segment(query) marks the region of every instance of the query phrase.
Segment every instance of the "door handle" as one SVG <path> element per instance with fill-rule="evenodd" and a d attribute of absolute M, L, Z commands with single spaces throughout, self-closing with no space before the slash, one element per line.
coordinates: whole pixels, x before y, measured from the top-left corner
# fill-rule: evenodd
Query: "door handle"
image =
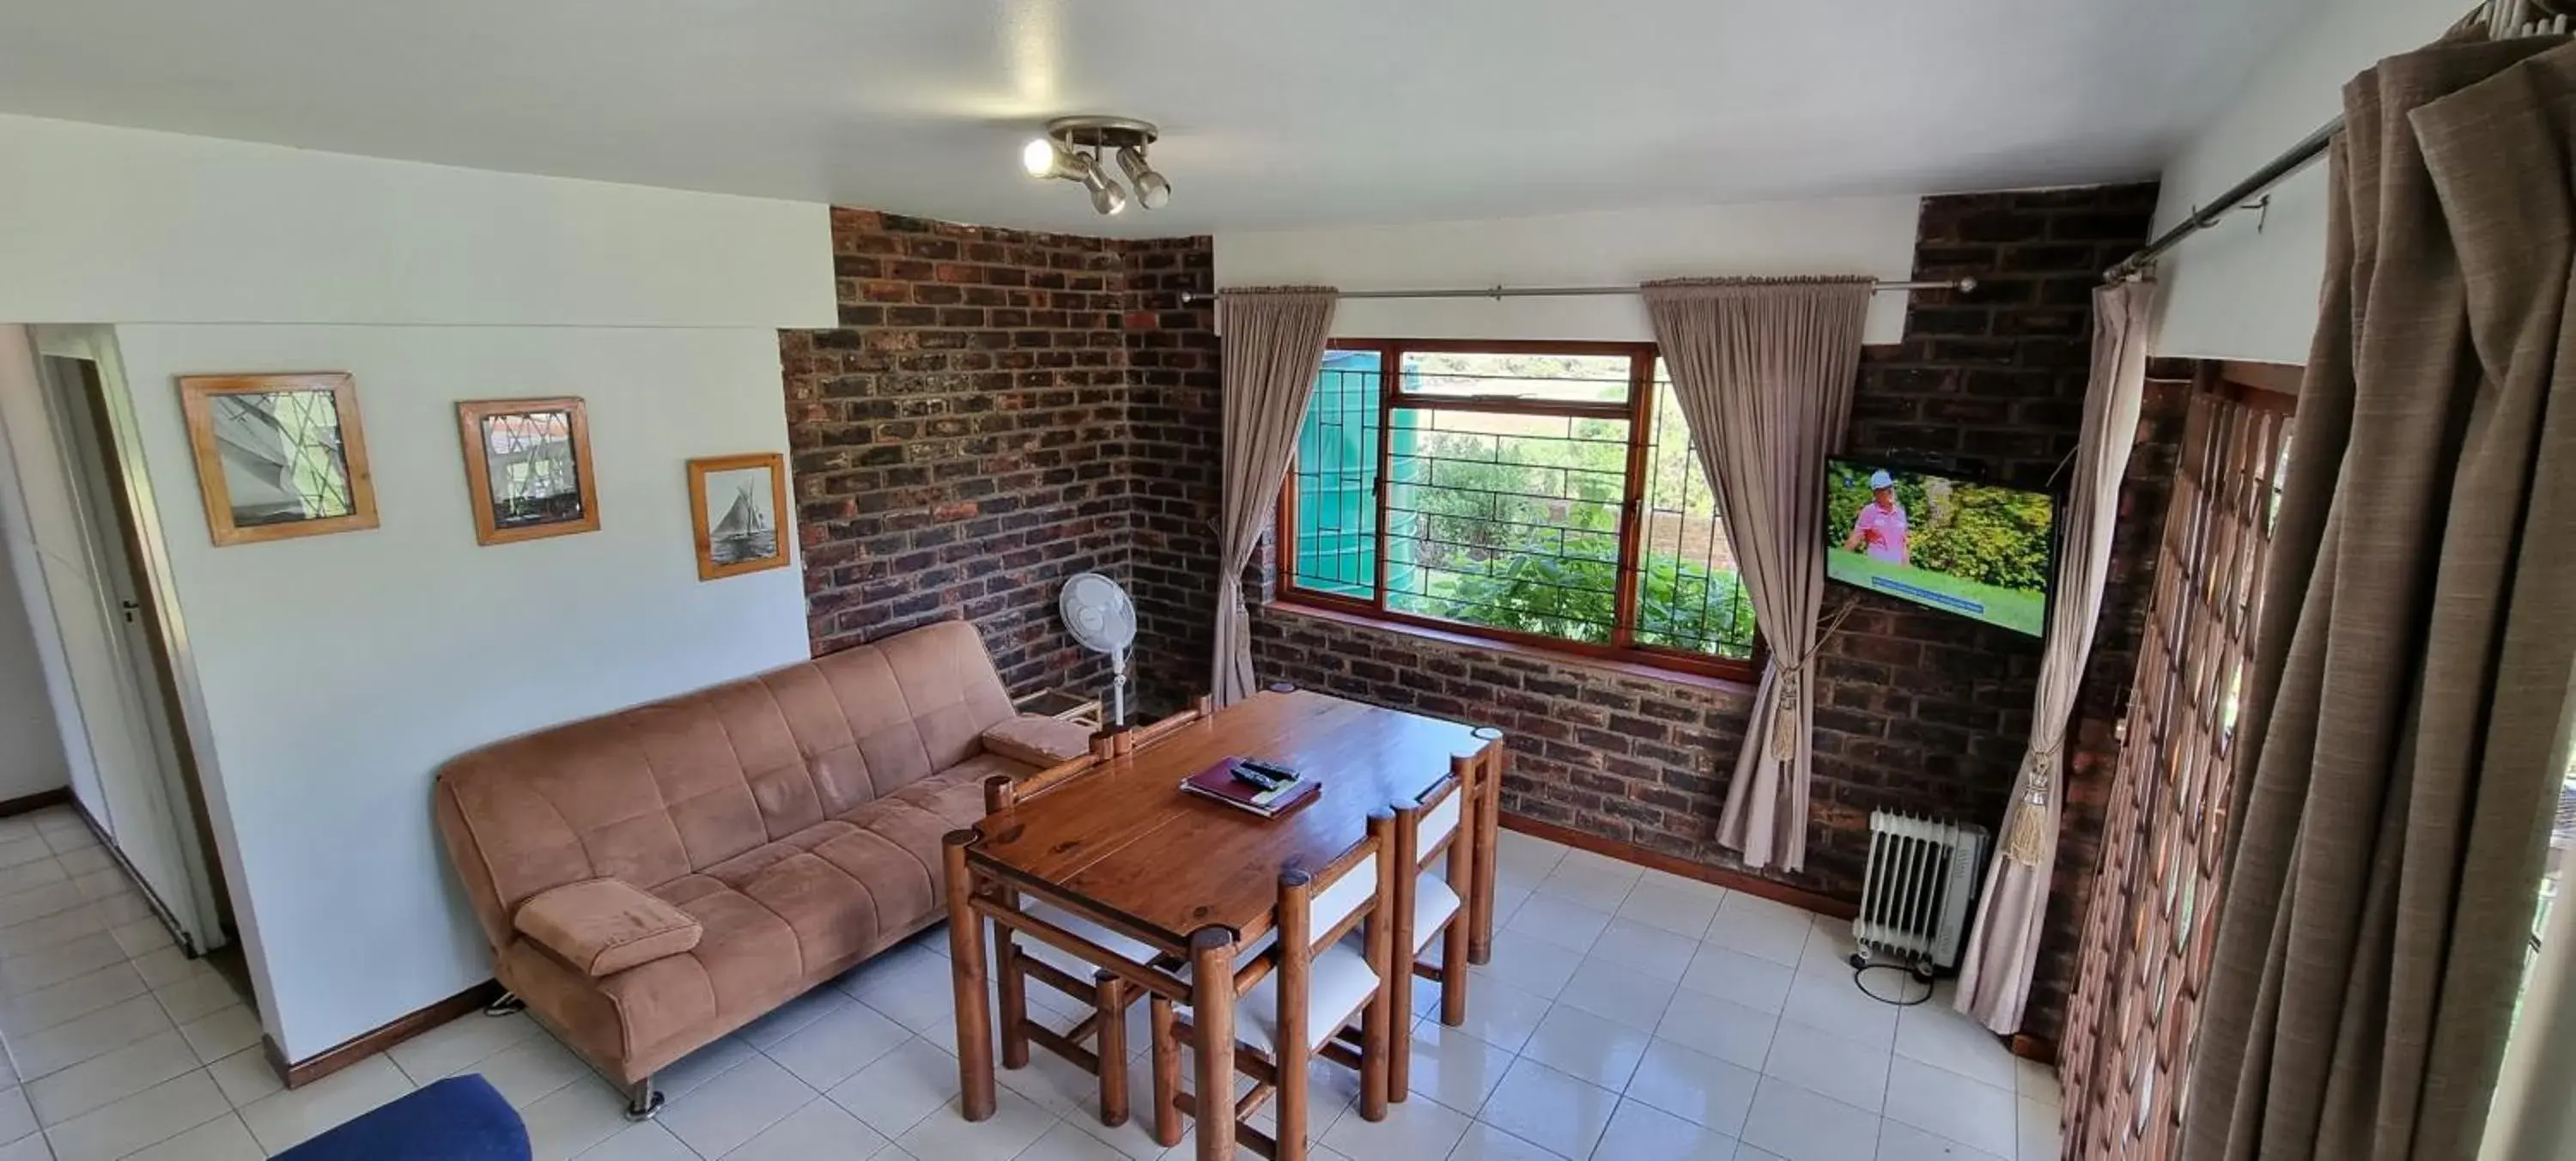
<path fill-rule="evenodd" d="M 120 606 L 124 620 L 130 624 L 136 622 L 136 616 L 141 607 L 138 602 L 131 600 L 120 600 Z"/>

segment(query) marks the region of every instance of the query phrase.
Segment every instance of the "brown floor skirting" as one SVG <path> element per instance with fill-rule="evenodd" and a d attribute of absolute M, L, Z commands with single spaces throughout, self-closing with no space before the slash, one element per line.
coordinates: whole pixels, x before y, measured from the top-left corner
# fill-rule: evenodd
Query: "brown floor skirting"
<path fill-rule="evenodd" d="M 72 804 L 74 800 L 68 787 L 60 787 L 0 801 L 0 818 L 28 813 L 59 805 Z"/>
<path fill-rule="evenodd" d="M 291 1090 L 312 1083 L 444 1023 L 487 1006 L 504 993 L 497 981 L 486 981 L 453 996 L 413 1012 L 299 1062 L 287 1063 L 275 1038 L 262 1036 L 267 1060 Z"/>
<path fill-rule="evenodd" d="M 1688 878 L 1699 880 L 1833 917 L 1849 919 L 1857 916 L 1857 903 L 1840 900 L 1731 869 L 1702 864 L 1626 842 L 1609 839 L 1556 824 L 1506 812 L 1498 819 L 1504 828 Z"/>
<path fill-rule="evenodd" d="M 2058 1063 L 2058 1043 L 2054 1040 L 2017 1033 L 2009 1039 L 2009 1050 L 2016 1056 L 2055 1068 Z"/>

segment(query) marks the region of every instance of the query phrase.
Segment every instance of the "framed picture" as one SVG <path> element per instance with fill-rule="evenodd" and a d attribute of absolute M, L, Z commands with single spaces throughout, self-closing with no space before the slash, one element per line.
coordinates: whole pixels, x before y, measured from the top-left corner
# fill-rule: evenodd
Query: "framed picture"
<path fill-rule="evenodd" d="M 344 372 L 179 377 L 183 411 L 214 543 L 223 546 L 376 528 L 378 517 L 352 378 Z"/>
<path fill-rule="evenodd" d="M 487 546 L 598 530 L 600 521 L 583 399 L 559 398 L 459 402 L 458 418 L 478 543 Z"/>
<path fill-rule="evenodd" d="M 702 581 L 777 568 L 788 563 L 787 547 L 779 526 L 780 515 L 787 511 L 785 457 L 777 452 L 691 459 L 687 465 L 699 574 Z"/>

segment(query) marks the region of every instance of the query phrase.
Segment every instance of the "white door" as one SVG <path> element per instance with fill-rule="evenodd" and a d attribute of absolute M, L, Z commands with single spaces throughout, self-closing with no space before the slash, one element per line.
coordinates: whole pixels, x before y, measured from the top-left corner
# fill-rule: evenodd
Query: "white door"
<path fill-rule="evenodd" d="M 112 437 L 89 371 L 73 360 L 48 357 L 46 376 L 57 404 L 62 448 L 77 474 L 76 498 L 81 506 L 88 547 L 89 587 L 115 653 L 102 662 L 101 719 L 92 728 L 94 745 L 119 757 L 119 766 L 101 766 L 114 843 L 152 892 L 174 914 L 188 908 L 193 889 L 180 828 L 188 824 L 170 791 L 180 762 L 170 712 L 159 680 L 156 647 L 115 499 L 119 486 L 106 456 Z M 191 932 L 199 947 L 207 946 L 201 932 Z M 83 692 L 84 714 L 91 699 Z"/>
<path fill-rule="evenodd" d="M 150 664 L 152 645 L 140 612 L 140 600 L 117 527 L 104 433 L 91 413 L 87 381 L 73 360 L 39 357 L 32 390 L 11 390 L 0 401 L 0 416 L 43 589 L 28 595 L 40 634 L 51 628 L 60 651 L 48 650 L 48 677 L 66 725 L 64 743 L 76 796 L 150 893 L 195 947 L 202 949 L 221 939 L 190 821 L 174 789 L 180 786 L 170 715 Z"/>

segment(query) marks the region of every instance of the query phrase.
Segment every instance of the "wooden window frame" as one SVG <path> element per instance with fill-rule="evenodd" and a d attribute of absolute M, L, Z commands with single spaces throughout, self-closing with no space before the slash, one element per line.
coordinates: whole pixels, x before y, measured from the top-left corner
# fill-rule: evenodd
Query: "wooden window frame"
<path fill-rule="evenodd" d="M 1400 629 L 1422 629 L 1514 647 L 1519 651 L 1557 654 L 1747 684 L 1757 681 L 1767 660 L 1767 644 L 1757 627 L 1750 658 L 1734 659 L 1636 641 L 1646 487 L 1656 405 L 1654 369 L 1660 350 L 1653 342 L 1495 340 L 1334 339 L 1331 351 L 1368 351 L 1378 353 L 1378 463 L 1374 493 L 1376 568 L 1369 600 L 1299 586 L 1296 573 L 1297 475 L 1293 460 L 1284 479 L 1276 514 L 1277 602 L 1358 617 Z M 1627 420 L 1629 434 L 1619 533 L 1612 641 L 1593 643 L 1402 611 L 1387 606 L 1389 528 L 1387 517 L 1395 412 L 1408 409 Z M 1400 362 L 1406 353 L 1543 354 L 1626 357 L 1629 361 L 1629 394 L 1624 403 L 1537 400 L 1508 396 L 1447 395 L 1405 391 Z"/>

